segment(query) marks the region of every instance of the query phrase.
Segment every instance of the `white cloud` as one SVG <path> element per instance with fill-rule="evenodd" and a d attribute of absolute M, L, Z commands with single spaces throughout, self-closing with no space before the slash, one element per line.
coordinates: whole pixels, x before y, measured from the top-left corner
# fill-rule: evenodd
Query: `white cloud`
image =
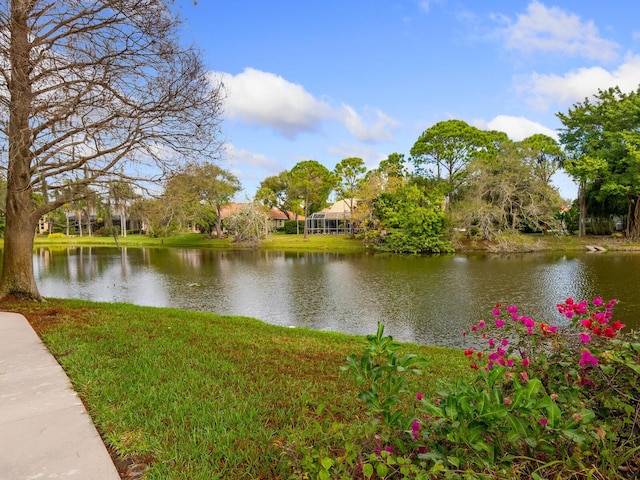
<path fill-rule="evenodd" d="M 506 133 L 511 140 L 520 141 L 532 135 L 540 133 L 547 135 L 553 138 L 557 139 L 557 131 L 546 127 L 541 124 L 520 116 L 499 115 L 487 122 L 480 121 L 475 123 L 478 128 L 482 128 L 500 131 Z"/>
<path fill-rule="evenodd" d="M 337 112 L 337 117 L 358 140 L 365 142 L 369 142 L 388 141 L 393 140 L 393 130 L 399 126 L 399 123 L 379 110 L 375 110 L 368 116 L 367 120 L 363 119 L 353 108 L 347 105 L 343 105 Z"/>
<path fill-rule="evenodd" d="M 233 174 L 237 176 L 240 180 L 261 180 L 269 176 L 274 175 L 286 169 L 286 167 L 271 159 L 262 154 L 255 153 L 244 149 L 239 149 L 231 144 L 225 144 L 224 160 L 231 168 Z"/>
<path fill-rule="evenodd" d="M 597 28 L 593 21 L 582 21 L 579 16 L 563 10 L 558 7 L 548 7 L 539 1 L 535 0 L 528 5 L 526 14 L 519 14 L 515 22 L 508 21 L 509 25 L 500 32 L 504 36 L 506 48 L 523 53 L 542 52 L 556 52 L 564 55 L 579 56 L 592 60 L 608 62 L 618 58 L 617 50 L 619 46 L 614 42 L 601 37 Z"/>
<path fill-rule="evenodd" d="M 228 93 L 226 107 L 228 118 L 246 124 L 268 127 L 288 138 L 293 138 L 300 133 L 319 130 L 324 122 L 334 120 L 341 122 L 358 140 L 366 142 L 386 141 L 392 138 L 392 131 L 399 124 L 378 109 L 365 119 L 352 107 L 348 105 L 334 106 L 327 102 L 317 99 L 300 85 L 290 82 L 278 75 L 247 67 L 243 72 L 236 75 L 225 73 L 216 74 L 221 78 Z"/>
<path fill-rule="evenodd" d="M 547 74 L 546 75 L 534 73 L 516 88 L 526 99 L 528 103 L 538 110 L 547 110 L 553 106 L 566 107 L 576 102 L 581 101 L 597 93 L 599 89 L 603 90 L 617 85 L 622 91 L 627 92 L 637 89 L 640 81 L 640 55 L 627 57 L 624 63 L 614 70 L 610 71 L 600 67 L 580 68 L 567 73 L 563 75 Z"/>
<path fill-rule="evenodd" d="M 331 115 L 331 107 L 326 103 L 318 100 L 305 90 L 302 86 L 289 82 L 280 76 L 251 68 L 246 68 L 243 72 L 235 76 L 225 73 L 221 74 L 222 80 L 228 92 L 226 107 L 230 118 L 248 124 L 266 125 L 277 131 L 286 137 L 291 138 L 301 132 L 316 130 L 323 119 Z"/>

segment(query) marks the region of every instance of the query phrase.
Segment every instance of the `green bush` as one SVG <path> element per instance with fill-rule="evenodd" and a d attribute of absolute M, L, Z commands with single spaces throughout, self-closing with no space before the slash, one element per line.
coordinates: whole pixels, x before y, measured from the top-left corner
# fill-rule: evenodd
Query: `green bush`
<path fill-rule="evenodd" d="M 304 232 L 304 220 L 288 220 L 284 222 L 283 230 L 284 233 L 289 234 L 296 234 Z"/>
<path fill-rule="evenodd" d="M 569 298 L 556 308 L 571 324 L 563 328 L 539 322 L 519 313 L 517 307 L 497 305 L 492 312 L 492 320 L 475 323 L 467 334 L 474 347 L 463 351 L 476 375 L 474 379 L 462 378 L 443 384 L 435 398 L 425 398 L 418 392 L 408 402 L 403 376 L 423 364 L 423 359 L 398 354 L 399 346 L 389 337 L 382 337 L 383 327 L 379 325 L 377 335 L 368 337 L 369 345 L 360 356 L 351 355 L 345 368 L 352 373 L 370 417 L 359 426 L 332 426 L 334 443 L 332 447 L 322 444 L 300 453 L 297 467 L 312 478 L 379 478 L 464 479 L 487 478 L 534 479 L 553 478 L 634 479 L 640 476 L 640 338 L 636 332 L 621 334 L 624 325 L 612 317 L 615 300 L 606 303 L 600 298 L 578 302 Z"/>
<path fill-rule="evenodd" d="M 67 235 L 63 233 L 51 233 L 46 237 L 49 239 L 66 239 L 67 237 Z"/>

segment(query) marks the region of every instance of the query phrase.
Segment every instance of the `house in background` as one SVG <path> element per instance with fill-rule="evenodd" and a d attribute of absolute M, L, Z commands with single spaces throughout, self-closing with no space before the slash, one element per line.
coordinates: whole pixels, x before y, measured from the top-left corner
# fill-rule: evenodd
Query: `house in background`
<path fill-rule="evenodd" d="M 315 212 L 306 220 L 307 224 L 307 233 L 312 234 L 353 234 L 353 226 L 351 220 L 351 210 L 350 206 L 353 201 L 354 211 L 358 202 L 354 199 L 343 199 L 326 208 L 319 212 Z"/>
<path fill-rule="evenodd" d="M 283 228 L 286 221 L 293 220 L 296 218 L 294 212 L 289 212 L 289 218 L 281 211 L 275 208 L 271 208 L 268 212 L 271 221 L 270 226 L 271 230 L 274 230 Z M 221 217 L 223 221 L 234 213 L 238 213 L 247 203 L 238 203 L 234 202 L 224 206 L 221 210 Z M 302 221 L 306 218 L 302 215 L 298 215 L 298 220 Z"/>

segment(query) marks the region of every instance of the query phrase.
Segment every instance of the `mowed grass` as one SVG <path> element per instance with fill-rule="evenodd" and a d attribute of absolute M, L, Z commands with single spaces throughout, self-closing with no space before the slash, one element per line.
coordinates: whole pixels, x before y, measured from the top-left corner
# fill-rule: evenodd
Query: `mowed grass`
<path fill-rule="evenodd" d="M 308 438 L 310 442 L 334 422 L 360 422 L 364 415 L 352 377 L 338 369 L 349 354 L 360 352 L 366 342 L 362 337 L 269 325 L 253 319 L 187 311 L 49 298 L 45 303 L 9 301 L 0 304 L 0 309 L 24 313 L 66 371 L 107 444 L 122 458 L 147 465 L 145 479 L 273 479 L 289 477 L 279 445 L 294 431 L 296 438 Z M 451 378 L 468 368 L 460 352 L 438 347 L 406 345 L 404 350 L 420 353 L 428 358 L 429 366 L 422 376 L 413 378 L 412 389 L 428 395 L 436 390 L 439 378 Z"/>
<path fill-rule="evenodd" d="M 363 252 L 368 249 L 360 240 L 343 235 L 308 235 L 306 239 L 302 235 L 273 234 L 259 245 L 236 243 L 229 238 L 209 238 L 202 234 L 194 233 L 188 233 L 164 238 L 155 238 L 137 234 L 124 237 L 118 237 L 118 246 L 134 247 L 167 247 L 190 248 L 219 249 L 227 250 L 256 249 L 278 251 L 304 251 L 342 253 Z M 35 236 L 35 246 L 117 246 L 114 237 L 85 236 L 80 237 L 52 238 L 45 236 Z M 0 238 L 0 247 L 3 242 Z"/>

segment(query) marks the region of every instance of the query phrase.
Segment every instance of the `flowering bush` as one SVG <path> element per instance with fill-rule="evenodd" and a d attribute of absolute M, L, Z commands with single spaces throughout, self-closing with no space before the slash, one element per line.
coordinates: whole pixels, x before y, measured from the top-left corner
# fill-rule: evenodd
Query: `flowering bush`
<path fill-rule="evenodd" d="M 367 387 L 360 396 L 372 416 L 371 424 L 358 430 L 367 433 L 361 438 L 344 440 L 351 448 L 351 461 L 334 470 L 339 463 L 324 458 L 321 478 L 567 478 L 622 479 L 640 478 L 640 341 L 636 333 L 621 334 L 624 324 L 612 318 L 616 300 L 605 302 L 600 298 L 577 302 L 570 298 L 556 307 L 569 324 L 562 326 L 538 322 L 523 314 L 513 305 L 496 305 L 490 318 L 476 323 L 465 333 L 477 346 L 462 351 L 475 373 L 471 381 L 466 377 L 444 385 L 435 398 L 426 398 L 418 392 L 413 401 L 400 403 L 397 391 L 406 387 L 400 378 L 404 372 L 422 364 L 423 359 L 397 356 L 397 344 L 382 335 L 383 328 L 379 326 L 378 335 L 369 337 L 370 345 L 361 357 L 351 356 L 345 369 L 352 371 L 358 383 Z M 372 363 L 373 353 L 386 355 L 387 362 Z"/>

